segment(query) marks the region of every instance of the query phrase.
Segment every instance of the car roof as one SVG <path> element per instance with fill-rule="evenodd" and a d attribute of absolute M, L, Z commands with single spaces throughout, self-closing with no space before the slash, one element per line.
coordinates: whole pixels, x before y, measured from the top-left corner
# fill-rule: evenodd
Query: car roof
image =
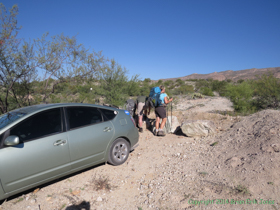
<path fill-rule="evenodd" d="M 120 111 L 120 109 L 112 107 L 105 105 L 106 106 L 94 104 L 78 103 L 56 103 L 54 104 L 41 104 L 29 106 L 17 109 L 10 111 L 10 113 L 22 113 L 26 114 L 22 117 L 14 121 L 8 125 L 0 129 L 0 135 L 6 130 L 13 126 L 20 121 L 21 121 L 27 118 L 31 115 L 35 114 L 42 111 L 54 108 L 67 107 L 71 106 L 78 107 L 93 107 L 111 110 L 114 111 Z"/>
<path fill-rule="evenodd" d="M 69 106 L 78 106 L 83 107 L 87 106 L 100 108 L 104 108 L 114 110 L 116 110 L 117 109 L 112 107 L 99 105 L 94 104 L 78 103 L 56 103 L 54 104 L 41 104 L 29 106 L 13 110 L 10 112 L 17 112 L 24 113 L 28 114 L 40 111 L 45 110 L 52 108 L 66 107 Z"/>

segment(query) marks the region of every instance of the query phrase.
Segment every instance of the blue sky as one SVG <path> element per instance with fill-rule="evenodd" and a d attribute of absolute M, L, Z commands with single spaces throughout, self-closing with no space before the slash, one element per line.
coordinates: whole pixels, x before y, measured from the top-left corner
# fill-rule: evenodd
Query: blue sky
<path fill-rule="evenodd" d="M 63 33 L 68 36 L 77 36 L 78 42 L 95 51 L 102 51 L 104 56 L 115 60 L 129 71 L 129 76 L 139 74 L 141 79 L 150 78 L 154 80 L 187 76 L 194 73 L 204 74 L 229 70 L 239 70 L 255 68 L 280 67 L 280 0 L 3 0 L 2 3 L 8 8 L 15 4 L 19 6 L 18 24 L 22 26 L 19 36 L 28 39 L 40 38 L 46 32 L 55 35 Z"/>

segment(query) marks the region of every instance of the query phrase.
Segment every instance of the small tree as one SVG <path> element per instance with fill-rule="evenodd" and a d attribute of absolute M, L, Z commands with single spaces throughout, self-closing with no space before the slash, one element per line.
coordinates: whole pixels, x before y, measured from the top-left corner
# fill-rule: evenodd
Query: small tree
<path fill-rule="evenodd" d="M 255 97 L 254 102 L 259 109 L 272 108 L 279 108 L 280 106 L 280 84 L 279 79 L 275 78 L 271 72 L 269 75 L 263 74 L 264 75 L 258 77 L 258 80 L 253 83 L 254 91 L 254 95 Z"/>
<path fill-rule="evenodd" d="M 196 90 L 198 90 L 202 88 L 202 87 L 206 87 L 211 88 L 211 82 L 208 81 L 203 79 L 200 79 L 196 81 L 195 86 Z"/>
<path fill-rule="evenodd" d="M 213 80 L 211 83 L 210 87 L 212 91 L 216 91 L 217 92 L 221 95 L 224 96 L 226 89 L 226 87 L 228 83 L 225 81 L 223 81 Z"/>
<path fill-rule="evenodd" d="M 126 91 L 129 96 L 137 96 L 141 95 L 140 83 L 139 78 L 138 80 L 139 75 L 134 75 L 127 83 L 126 87 Z"/>
<path fill-rule="evenodd" d="M 77 43 L 76 37 L 72 37 L 64 36 L 63 34 L 54 36 L 48 39 L 48 32 L 39 39 L 35 40 L 36 54 L 36 60 L 40 68 L 40 69 L 44 71 L 44 75 L 42 79 L 44 82 L 44 94 L 43 101 L 45 101 L 50 95 L 54 93 L 56 86 L 60 83 L 68 82 L 73 81 L 78 81 L 82 82 L 85 78 L 89 78 L 96 77 L 102 66 L 104 59 L 101 53 L 90 53 L 84 48 L 82 44 Z M 51 83 L 49 82 L 52 77 L 55 80 Z"/>
<path fill-rule="evenodd" d="M 145 78 L 143 82 L 148 84 L 152 81 L 151 80 L 150 78 Z"/>
<path fill-rule="evenodd" d="M 234 109 L 239 112 L 243 113 L 252 112 L 256 111 L 256 107 L 253 104 L 252 98 L 254 90 L 253 89 L 251 85 L 247 82 L 243 82 L 243 83 L 236 85 L 232 84 L 228 84 L 226 88 L 226 96 L 228 96 L 233 103 L 234 105 Z"/>
<path fill-rule="evenodd" d="M 32 47 L 29 43 L 25 42 L 24 43 L 19 39 L 17 37 L 20 27 L 17 26 L 17 22 L 16 17 L 18 13 L 18 8 L 16 4 L 7 12 L 5 6 L 0 2 L 0 18 L 1 22 L 0 24 L 1 28 L 0 39 L 0 86 L 1 90 L 0 97 L 0 112 L 5 113 L 12 109 L 23 106 L 28 101 L 29 97 L 25 94 L 29 95 L 31 90 L 28 84 L 33 76 L 36 72 L 34 64 L 32 62 L 33 55 L 33 51 Z"/>
<path fill-rule="evenodd" d="M 214 96 L 214 95 L 211 89 L 207 87 L 202 87 L 200 91 L 201 93 L 202 94 L 208 96 Z"/>
<path fill-rule="evenodd" d="M 122 68 L 122 67 L 115 62 L 115 60 L 111 60 L 111 65 L 109 65 L 105 66 L 99 74 L 100 83 L 103 90 L 102 95 L 106 98 L 105 102 L 110 104 L 120 106 L 118 105 L 123 105 L 127 96 L 125 92 L 126 86 L 128 82 L 127 74 L 127 70 Z"/>

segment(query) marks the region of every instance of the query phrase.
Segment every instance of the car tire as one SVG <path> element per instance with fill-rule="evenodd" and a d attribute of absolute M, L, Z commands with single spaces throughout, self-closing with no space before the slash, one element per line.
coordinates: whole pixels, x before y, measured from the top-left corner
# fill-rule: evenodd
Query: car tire
<path fill-rule="evenodd" d="M 122 138 L 119 138 L 115 140 L 111 146 L 109 152 L 108 162 L 113 165 L 115 166 L 123 164 L 127 159 L 129 155 L 130 151 L 130 146 L 129 142 Z"/>

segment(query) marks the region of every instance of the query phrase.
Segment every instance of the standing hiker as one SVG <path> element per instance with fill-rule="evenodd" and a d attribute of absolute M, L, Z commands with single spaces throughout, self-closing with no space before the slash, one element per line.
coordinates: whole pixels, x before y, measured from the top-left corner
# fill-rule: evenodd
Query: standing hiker
<path fill-rule="evenodd" d="M 136 99 L 137 112 L 138 116 L 138 120 L 139 132 L 141 132 L 142 134 L 143 130 L 142 126 L 143 124 L 143 117 L 144 111 L 147 112 L 147 107 L 145 107 L 145 103 L 147 98 L 146 96 L 138 96 L 137 101 Z"/>
<path fill-rule="evenodd" d="M 156 129 L 154 135 L 159 136 L 165 136 L 163 129 L 167 120 L 166 113 L 166 108 L 167 104 L 173 101 L 173 98 L 169 99 L 168 98 L 166 93 L 165 92 L 165 88 L 162 84 L 160 87 L 161 91 L 160 94 L 157 95 L 156 102 L 155 115 L 156 113 Z M 159 128 L 160 119 L 162 119 L 162 121 Z"/>

